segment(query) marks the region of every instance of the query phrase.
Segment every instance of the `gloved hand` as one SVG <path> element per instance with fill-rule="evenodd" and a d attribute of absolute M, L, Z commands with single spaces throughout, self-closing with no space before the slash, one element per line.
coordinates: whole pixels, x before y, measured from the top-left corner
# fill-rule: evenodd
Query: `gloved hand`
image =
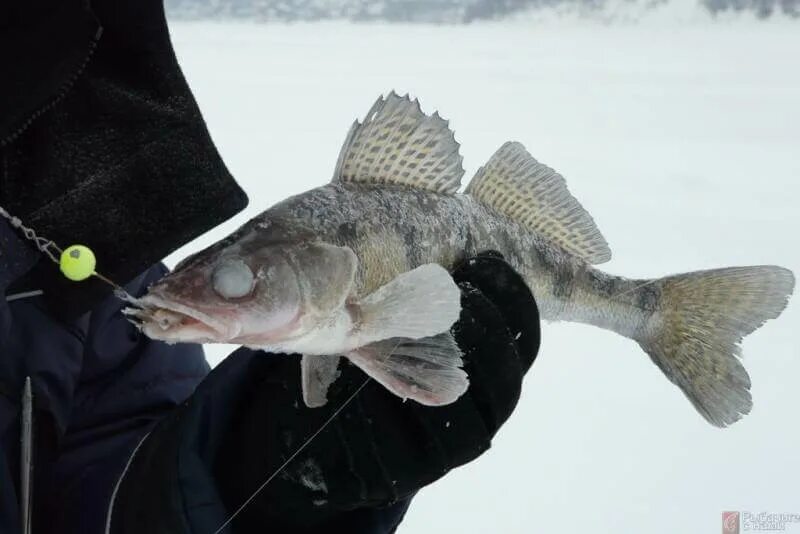
<path fill-rule="evenodd" d="M 233 532 L 328 532 L 336 528 L 354 532 L 391 532 L 399 521 L 411 496 L 420 488 L 481 454 L 517 404 L 523 377 L 537 354 L 539 343 L 539 318 L 535 302 L 525 283 L 499 255 L 486 252 L 457 267 L 452 274 L 462 290 L 462 315 L 452 330 L 462 351 L 471 387 L 456 403 L 442 407 L 428 407 L 398 398 L 371 380 L 343 409 L 343 405 L 367 376 L 354 366 L 343 363 L 340 376 L 330 388 L 326 407 L 309 409 L 302 402 L 298 356 L 266 355 L 241 348 L 214 370 L 182 409 L 162 422 L 140 447 L 122 481 L 115 501 L 111 532 L 200 532 L 214 533 L 272 474 L 277 473 L 230 523 Z M 284 468 L 280 467 L 338 410 L 342 410 Z"/>

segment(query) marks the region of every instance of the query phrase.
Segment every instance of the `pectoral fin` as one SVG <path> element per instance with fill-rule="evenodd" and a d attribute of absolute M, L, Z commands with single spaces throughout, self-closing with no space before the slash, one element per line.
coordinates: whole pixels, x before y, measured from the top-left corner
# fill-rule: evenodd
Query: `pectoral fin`
<path fill-rule="evenodd" d="M 339 376 L 338 366 L 340 358 L 339 356 L 323 356 L 303 355 L 301 362 L 301 370 L 302 392 L 304 403 L 310 408 L 314 408 L 324 406 L 327 402 L 327 393 L 330 386 Z"/>
<path fill-rule="evenodd" d="M 410 338 L 415 339 L 437 335 L 448 331 L 460 315 L 460 290 L 448 272 L 438 264 L 425 264 L 400 275 L 368 296 L 358 303 L 358 317 L 354 336 L 357 347 L 392 338 Z"/>
<path fill-rule="evenodd" d="M 457 400 L 467 389 L 469 384 L 466 372 L 460 368 L 462 364 L 461 351 L 450 332 L 417 340 L 401 338 L 390 339 L 368 345 L 351 352 L 346 355 L 354 364 L 394 394 L 404 399 L 409 398 L 423 405 L 436 406 L 449 404 Z"/>

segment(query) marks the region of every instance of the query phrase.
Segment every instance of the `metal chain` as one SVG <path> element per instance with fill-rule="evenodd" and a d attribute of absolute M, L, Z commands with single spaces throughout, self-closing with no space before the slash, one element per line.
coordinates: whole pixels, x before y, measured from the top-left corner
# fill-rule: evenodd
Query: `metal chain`
<path fill-rule="evenodd" d="M 26 238 L 34 243 L 39 251 L 40 251 L 50 258 L 54 263 L 59 264 L 59 255 L 63 252 L 61 248 L 56 245 L 53 241 L 37 235 L 33 229 L 24 225 L 18 217 L 12 215 L 4 208 L 0 205 L 0 215 L 8 220 L 11 226 L 20 230 Z"/>
<path fill-rule="evenodd" d="M 44 237 L 38 236 L 33 229 L 23 224 L 20 218 L 12 215 L 4 208 L 0 205 L 0 215 L 8 220 L 11 226 L 18 229 L 23 233 L 24 237 L 34 243 L 37 249 L 48 257 L 51 261 L 60 266 L 60 257 L 63 251 L 55 242 Z M 93 275 L 102 281 L 114 288 L 116 295 L 124 300 L 126 297 L 130 297 L 122 287 L 99 272 L 95 271 Z"/>

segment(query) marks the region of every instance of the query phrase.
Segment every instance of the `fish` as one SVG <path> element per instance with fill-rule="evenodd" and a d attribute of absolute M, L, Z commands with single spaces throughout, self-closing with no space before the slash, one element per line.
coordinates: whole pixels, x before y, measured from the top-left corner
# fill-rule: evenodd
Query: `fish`
<path fill-rule="evenodd" d="M 591 216 L 569 191 L 563 176 L 537 160 L 518 142 L 505 142 L 460 193 L 464 162 L 450 124 L 437 113 L 424 114 L 418 100 L 392 92 L 376 101 L 363 121 L 355 121 L 347 135 L 330 182 L 277 203 L 222 240 L 187 258 L 124 311 L 148 337 L 169 342 L 232 343 L 274 353 L 299 353 L 303 401 L 310 407 L 323 406 L 343 357 L 394 394 L 431 407 L 455 402 L 470 386 L 460 350 L 450 331 L 461 312 L 461 292 L 449 273 L 458 263 L 485 251 L 498 251 L 528 284 L 543 320 L 579 322 L 607 329 L 635 341 L 708 422 L 724 428 L 751 411 L 750 379 L 741 362 L 741 340 L 784 310 L 795 285 L 792 271 L 771 265 L 720 268 L 647 279 L 626 278 L 605 272 L 596 267 L 611 258 L 611 249 Z"/>

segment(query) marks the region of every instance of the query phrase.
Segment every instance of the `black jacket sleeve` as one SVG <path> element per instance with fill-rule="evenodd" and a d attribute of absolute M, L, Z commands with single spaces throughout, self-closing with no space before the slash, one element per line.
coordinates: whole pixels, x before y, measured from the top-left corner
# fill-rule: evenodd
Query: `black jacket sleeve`
<path fill-rule="evenodd" d="M 339 531 L 374 533 L 393 532 L 416 491 L 489 449 L 491 439 L 512 412 L 519 397 L 523 378 L 539 348 L 539 319 L 534 299 L 521 278 L 499 257 L 484 254 L 465 263 L 452 274 L 462 289 L 462 316 L 452 330 L 463 352 L 470 383 L 469 391 L 452 405 L 434 408 L 399 399 L 371 380 L 347 403 L 366 377 L 356 367 L 344 364 L 340 378 L 332 385 L 325 408 L 307 409 L 302 403 L 298 357 L 239 350 L 214 370 L 186 404 L 160 424 L 138 449 L 120 482 L 112 508 L 110 533 L 171 532 L 213 533 L 243 505 L 227 532 L 309 533 Z"/>

